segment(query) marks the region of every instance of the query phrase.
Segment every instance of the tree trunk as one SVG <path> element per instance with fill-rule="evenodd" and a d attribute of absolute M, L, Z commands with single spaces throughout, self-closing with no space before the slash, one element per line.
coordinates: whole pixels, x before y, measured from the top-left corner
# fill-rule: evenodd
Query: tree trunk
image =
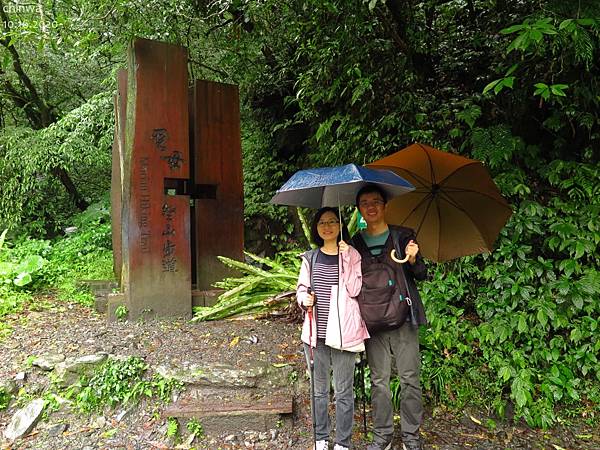
<path fill-rule="evenodd" d="M 51 168 L 51 173 L 58 178 L 65 188 L 70 197 L 76 206 L 80 211 L 84 211 L 89 206 L 89 202 L 87 202 L 79 192 L 73 182 L 66 170 L 62 168 L 58 167 Z"/>

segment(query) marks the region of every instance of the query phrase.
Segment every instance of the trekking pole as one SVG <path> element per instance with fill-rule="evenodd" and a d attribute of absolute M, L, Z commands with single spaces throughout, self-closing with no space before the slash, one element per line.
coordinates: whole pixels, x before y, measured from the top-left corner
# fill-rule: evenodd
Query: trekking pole
<path fill-rule="evenodd" d="M 314 356 L 312 344 L 313 332 L 313 307 L 309 306 L 307 309 L 309 322 L 309 363 L 311 386 L 310 392 L 311 408 L 311 416 L 313 432 L 313 440 L 314 444 L 313 449 L 316 449 L 316 434 L 315 411 L 315 395 L 314 390 L 315 386 L 314 377 Z M 311 290 L 309 289 L 308 293 L 310 294 Z"/>
<path fill-rule="evenodd" d="M 366 409 L 366 393 L 364 377 L 365 376 L 364 357 L 364 352 L 360 352 L 360 363 L 361 371 L 360 369 L 361 379 L 362 392 L 363 414 L 363 424 L 364 434 L 366 438 L 367 432 Z"/>

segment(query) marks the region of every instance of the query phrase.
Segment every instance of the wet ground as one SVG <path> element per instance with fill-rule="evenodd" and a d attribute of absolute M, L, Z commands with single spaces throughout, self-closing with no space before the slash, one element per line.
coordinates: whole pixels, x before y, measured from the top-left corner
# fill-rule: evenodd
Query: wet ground
<path fill-rule="evenodd" d="M 50 297 L 44 297 L 31 304 L 20 314 L 2 318 L 12 329 L 12 333 L 4 337 L 0 349 L 0 380 L 13 379 L 18 372 L 26 372 L 28 381 L 25 390 L 33 389 L 32 395 L 42 395 L 48 382 L 47 375 L 33 369 L 29 363 L 32 356 L 61 353 L 66 356 L 81 356 L 102 352 L 123 356 L 141 356 L 151 367 L 162 364 L 181 365 L 220 361 L 244 368 L 250 361 L 262 360 L 275 364 L 291 364 L 299 374 L 294 403 L 293 425 L 276 431 L 275 436 L 262 439 L 234 430 L 227 436 L 217 436 L 187 443 L 182 439 L 176 448 L 219 449 L 261 448 L 270 449 L 309 449 L 311 444 L 310 403 L 299 337 L 299 325 L 276 320 L 254 320 L 193 323 L 182 321 L 158 321 L 107 323 L 104 317 L 81 305 L 61 303 Z M 160 414 L 161 405 L 151 399 L 134 407 L 106 410 L 90 416 L 66 409 L 49 415 L 25 438 L 13 444 L 0 439 L 2 449 L 130 449 L 175 448 L 177 444 L 165 437 L 166 425 Z M 450 412 L 439 406 L 428 406 L 422 432 L 424 448 L 437 450 L 476 449 L 502 450 L 507 449 L 600 450 L 600 432 L 597 425 L 591 426 L 579 419 L 573 423 L 560 425 L 548 431 L 535 430 L 522 425 L 496 421 L 494 430 L 486 426 L 488 417 L 477 411 Z M 362 424 L 362 405 L 357 408 L 353 448 L 365 450 L 367 443 Z M 0 431 L 8 424 L 15 409 L 0 411 Z M 401 441 L 398 437 L 395 441 L 396 448 L 401 448 Z"/>

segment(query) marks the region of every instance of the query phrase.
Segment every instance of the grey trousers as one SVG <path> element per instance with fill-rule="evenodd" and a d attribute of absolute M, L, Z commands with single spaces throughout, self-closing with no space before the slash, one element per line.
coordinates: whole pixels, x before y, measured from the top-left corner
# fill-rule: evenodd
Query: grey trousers
<path fill-rule="evenodd" d="M 333 367 L 333 375 L 335 398 L 335 412 L 336 424 L 335 443 L 349 448 L 351 441 L 354 410 L 354 400 L 353 385 L 354 377 L 355 353 L 334 349 L 325 345 L 324 339 L 317 339 L 317 348 L 313 348 L 314 362 L 314 385 L 315 407 L 314 415 L 317 440 L 329 440 L 330 424 L 328 410 L 330 387 L 330 372 Z M 308 345 L 304 344 L 304 349 L 308 365 L 310 369 L 310 350 Z"/>
<path fill-rule="evenodd" d="M 386 443 L 391 441 L 394 433 L 392 397 L 390 383 L 392 357 L 395 357 L 397 372 L 400 378 L 401 394 L 401 428 L 403 442 L 419 439 L 419 429 L 422 422 L 423 413 L 422 398 L 420 383 L 420 361 L 418 331 L 418 327 L 407 323 L 397 329 L 375 333 L 365 342 L 368 362 L 371 371 L 373 419 L 374 429 L 374 443 Z"/>

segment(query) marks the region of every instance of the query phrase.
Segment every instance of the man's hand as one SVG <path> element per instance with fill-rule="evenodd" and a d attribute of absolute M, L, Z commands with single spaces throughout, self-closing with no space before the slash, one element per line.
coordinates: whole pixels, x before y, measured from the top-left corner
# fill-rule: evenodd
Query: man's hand
<path fill-rule="evenodd" d="M 410 264 L 414 264 L 416 261 L 416 256 L 419 250 L 419 247 L 417 243 L 416 243 L 412 240 L 410 240 L 405 249 L 405 253 L 409 258 L 408 260 Z"/>
<path fill-rule="evenodd" d="M 339 245 L 339 249 L 340 253 L 346 252 L 347 251 L 349 247 L 347 243 L 345 241 L 341 240 L 340 239 Z"/>

